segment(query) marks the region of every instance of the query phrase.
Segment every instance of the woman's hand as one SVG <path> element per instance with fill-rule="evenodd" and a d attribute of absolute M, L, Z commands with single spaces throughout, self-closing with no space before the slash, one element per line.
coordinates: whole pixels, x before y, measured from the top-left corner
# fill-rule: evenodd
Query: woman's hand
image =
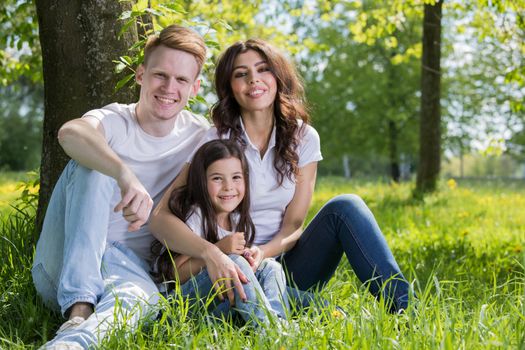
<path fill-rule="evenodd" d="M 230 301 L 230 305 L 235 306 L 234 288 L 236 289 L 241 299 L 246 302 L 247 298 L 242 285 L 249 282 L 247 278 L 240 269 L 231 259 L 218 249 L 218 247 L 212 245 L 213 249 L 207 249 L 203 256 L 210 279 L 213 284 L 213 288 L 219 293 L 218 298 L 223 301 L 225 294 Z"/>
<path fill-rule="evenodd" d="M 225 254 L 236 254 L 241 255 L 245 248 L 246 243 L 245 238 L 243 232 L 236 232 L 227 236 L 215 243 L 218 248 Z"/>

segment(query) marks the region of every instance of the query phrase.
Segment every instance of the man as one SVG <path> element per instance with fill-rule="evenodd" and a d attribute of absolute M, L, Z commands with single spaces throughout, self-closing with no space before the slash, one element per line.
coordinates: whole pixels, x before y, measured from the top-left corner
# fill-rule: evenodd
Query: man
<path fill-rule="evenodd" d="M 200 85 L 198 77 L 206 56 L 206 49 L 202 38 L 192 30 L 177 26 L 169 26 L 158 35 L 150 38 L 145 46 L 144 63 L 136 70 L 136 80 L 140 87 L 140 98 L 137 104 L 124 105 L 115 103 L 86 113 L 83 117 L 67 122 L 58 132 L 59 141 L 64 150 L 73 160 L 67 165 L 52 194 L 37 247 L 32 271 L 35 287 L 47 305 L 60 311 L 68 320 L 60 328 L 55 338 L 43 347 L 51 349 L 86 348 L 100 341 L 113 323 L 121 321 L 114 316 L 121 313 L 131 326 L 140 318 L 154 311 L 152 307 L 158 299 L 158 288 L 149 275 L 150 246 L 153 239 L 146 224 L 153 204 L 159 200 L 163 191 L 183 168 L 193 150 L 209 126 L 206 120 L 183 110 L 189 98 L 196 95 Z M 215 249 L 202 245 L 209 255 L 205 257 L 207 265 L 221 277 L 230 277 L 241 290 L 239 275 L 232 262 Z M 119 312 L 115 312 L 118 303 Z"/>

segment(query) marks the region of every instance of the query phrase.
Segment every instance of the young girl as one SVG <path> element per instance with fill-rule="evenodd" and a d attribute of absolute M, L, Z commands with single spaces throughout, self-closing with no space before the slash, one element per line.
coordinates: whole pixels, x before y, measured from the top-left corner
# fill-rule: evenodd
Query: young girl
<path fill-rule="evenodd" d="M 186 223 L 191 230 L 208 241 L 215 244 L 237 264 L 249 281 L 245 286 L 246 300 L 241 300 L 239 294 L 235 292 L 236 309 L 245 321 L 269 322 L 268 315 L 284 319 L 287 313 L 288 303 L 285 291 L 286 287 L 285 278 L 282 268 L 274 259 L 265 259 L 258 267 L 252 268 L 254 262 L 249 249 L 255 237 L 255 227 L 249 214 L 250 197 L 248 165 L 242 152 L 236 142 L 225 140 L 213 140 L 202 145 L 195 154 L 189 169 L 187 184 L 171 192 L 169 203 L 171 212 Z M 154 260 L 153 269 L 156 275 L 167 281 L 174 281 L 177 276 L 181 284 L 182 294 L 195 300 L 205 297 L 212 292 L 213 286 L 205 267 L 204 261 L 168 251 L 160 242 L 156 241 L 151 249 L 159 256 Z M 177 266 L 174 270 L 173 263 Z"/>

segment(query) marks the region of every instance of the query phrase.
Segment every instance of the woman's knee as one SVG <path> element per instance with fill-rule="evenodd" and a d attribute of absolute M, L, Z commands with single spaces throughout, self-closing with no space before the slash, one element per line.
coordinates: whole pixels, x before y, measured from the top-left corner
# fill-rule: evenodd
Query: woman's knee
<path fill-rule="evenodd" d="M 327 202 L 323 208 L 323 210 L 329 210 L 334 212 L 348 210 L 353 211 L 357 211 L 365 209 L 368 209 L 365 203 L 359 195 L 353 194 L 343 194 L 332 198 Z"/>

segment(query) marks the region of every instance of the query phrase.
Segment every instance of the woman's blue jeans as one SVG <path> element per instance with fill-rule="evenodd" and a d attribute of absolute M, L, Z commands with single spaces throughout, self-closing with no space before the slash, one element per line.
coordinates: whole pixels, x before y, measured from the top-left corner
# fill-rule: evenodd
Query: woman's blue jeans
<path fill-rule="evenodd" d="M 340 195 L 328 201 L 311 221 L 294 247 L 282 256 L 280 260 L 290 280 L 289 284 L 297 287 L 301 290 L 307 290 L 311 288 L 322 288 L 333 275 L 344 252 L 360 282 L 366 283 L 371 293 L 378 298 L 382 295 L 389 304 L 391 312 L 407 308 L 409 291 L 409 284 L 403 275 L 372 213 L 361 198 L 355 195 Z"/>

